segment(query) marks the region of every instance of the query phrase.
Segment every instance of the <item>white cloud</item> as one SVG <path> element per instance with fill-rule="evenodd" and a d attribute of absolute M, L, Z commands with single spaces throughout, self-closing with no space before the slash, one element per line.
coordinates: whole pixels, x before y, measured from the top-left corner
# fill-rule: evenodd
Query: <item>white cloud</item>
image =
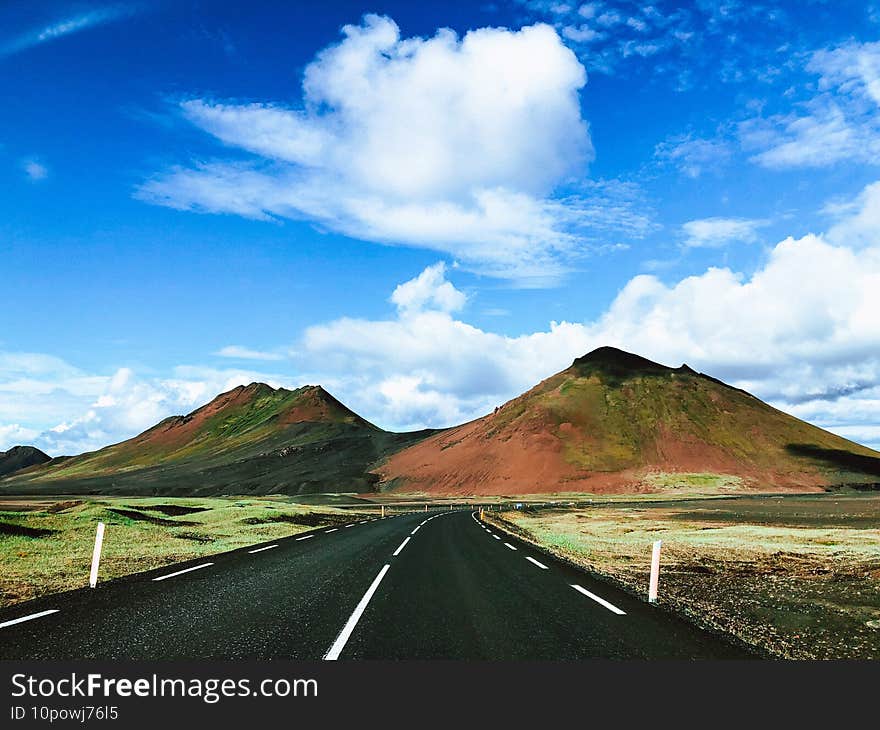
<path fill-rule="evenodd" d="M 273 361 L 281 360 L 285 357 L 278 353 L 272 352 L 260 351 L 237 345 L 230 345 L 222 348 L 214 354 L 222 357 L 234 359 L 252 360 Z"/>
<path fill-rule="evenodd" d="M 875 164 L 880 158 L 880 43 L 850 43 L 813 52 L 806 65 L 806 70 L 818 77 L 818 92 L 801 105 L 803 110 L 748 120 L 739 127 L 744 147 L 757 151 L 751 159 L 759 165 L 770 168 L 825 167 L 847 160 Z"/>
<path fill-rule="evenodd" d="M 13 446 L 20 445 L 29 445 L 39 432 L 36 430 L 22 426 L 16 423 L 0 425 L 0 451 L 5 451 Z"/>
<path fill-rule="evenodd" d="M 302 108 L 266 103 L 235 104 L 195 98 L 181 103 L 186 119 L 227 145 L 255 156 L 249 161 L 207 161 L 171 169 L 145 182 L 136 193 L 140 199 L 180 209 L 241 215 L 259 219 L 284 218 L 305 219 L 350 236 L 381 243 L 425 247 L 451 255 L 467 267 L 494 276 L 523 280 L 556 278 L 592 249 L 589 232 L 612 222 L 597 212 L 596 185 L 581 182 L 593 153 L 587 122 L 582 118 L 578 93 L 587 80 L 583 67 L 551 26 L 540 24 L 513 31 L 502 28 L 481 28 L 460 37 L 444 28 L 430 38 L 402 38 L 391 18 L 367 15 L 360 26 L 345 26 L 341 42 L 320 52 L 304 71 Z M 632 233 L 623 226 L 618 235 Z"/>
<path fill-rule="evenodd" d="M 0 58 L 24 51 L 36 46 L 94 27 L 125 18 L 137 12 L 140 8 L 135 5 L 113 5 L 57 20 L 46 25 L 25 32 L 0 44 Z"/>
<path fill-rule="evenodd" d="M 22 161 L 22 168 L 27 178 L 32 181 L 39 181 L 45 179 L 48 175 L 48 168 L 39 162 L 31 159 Z"/>
<path fill-rule="evenodd" d="M 713 217 L 688 221 L 681 226 L 685 236 L 684 245 L 688 247 L 720 247 L 733 243 L 750 243 L 757 240 L 757 230 L 761 227 L 767 225 L 769 221 L 758 219 Z"/>
<path fill-rule="evenodd" d="M 466 296 L 445 279 L 446 266 L 444 262 L 440 262 L 428 267 L 417 277 L 396 287 L 390 299 L 395 304 L 402 310 L 407 311 L 422 310 L 431 305 L 441 311 L 452 312 L 459 310 L 463 307 L 466 301 Z"/>

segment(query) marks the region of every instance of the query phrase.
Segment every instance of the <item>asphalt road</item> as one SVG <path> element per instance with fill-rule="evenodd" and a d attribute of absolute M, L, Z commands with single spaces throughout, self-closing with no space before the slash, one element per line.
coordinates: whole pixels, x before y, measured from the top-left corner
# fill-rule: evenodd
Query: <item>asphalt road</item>
<path fill-rule="evenodd" d="M 479 523 L 471 511 L 410 514 L 309 533 L 147 573 L 22 604 L 0 611 L 0 659 L 446 659 L 747 658 L 746 652 L 624 592 L 543 555 L 527 545 Z"/>

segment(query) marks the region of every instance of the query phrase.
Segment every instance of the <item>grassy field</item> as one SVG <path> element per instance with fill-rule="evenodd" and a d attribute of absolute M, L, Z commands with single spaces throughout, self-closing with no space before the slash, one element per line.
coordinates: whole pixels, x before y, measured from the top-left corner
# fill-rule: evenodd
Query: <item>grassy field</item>
<path fill-rule="evenodd" d="M 250 498 L 235 499 L 217 498 L 172 499 L 168 498 L 115 498 L 59 501 L 25 498 L 0 503 L 0 605 L 5 606 L 40 596 L 87 585 L 97 523 L 102 520 L 107 526 L 99 578 L 104 580 L 287 536 L 319 526 L 351 521 L 352 512 L 329 507 L 294 504 L 279 500 Z"/>
<path fill-rule="evenodd" d="M 651 546 L 654 540 L 663 539 L 659 602 L 703 624 L 736 636 L 770 656 L 793 658 L 880 658 L 880 494 L 742 498 L 729 500 L 691 500 L 661 503 L 599 504 L 591 508 L 508 511 L 499 518 L 521 535 L 560 556 L 606 576 L 640 594 L 647 592 Z"/>

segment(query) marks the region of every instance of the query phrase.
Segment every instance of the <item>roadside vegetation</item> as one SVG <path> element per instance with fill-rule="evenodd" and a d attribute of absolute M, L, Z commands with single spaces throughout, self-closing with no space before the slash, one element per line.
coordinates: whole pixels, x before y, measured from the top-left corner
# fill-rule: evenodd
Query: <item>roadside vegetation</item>
<path fill-rule="evenodd" d="M 352 512 L 323 506 L 308 506 L 265 498 L 196 498 L 176 499 L 162 498 L 109 498 L 53 502 L 45 500 L 5 505 L 0 501 L 0 608 L 47 594 L 87 586 L 96 528 L 99 521 L 105 522 L 106 531 L 100 567 L 100 581 L 284 537 L 325 525 L 331 525 L 351 521 Z"/>
<path fill-rule="evenodd" d="M 563 558 L 604 576 L 645 597 L 647 590 L 652 542 L 662 540 L 659 604 L 710 628 L 731 634 L 769 656 L 803 659 L 880 658 L 880 495 L 839 494 L 789 497 L 754 497 L 725 500 L 692 500 L 660 503 L 600 504 L 570 509 L 530 509 L 485 513 L 521 536 Z"/>

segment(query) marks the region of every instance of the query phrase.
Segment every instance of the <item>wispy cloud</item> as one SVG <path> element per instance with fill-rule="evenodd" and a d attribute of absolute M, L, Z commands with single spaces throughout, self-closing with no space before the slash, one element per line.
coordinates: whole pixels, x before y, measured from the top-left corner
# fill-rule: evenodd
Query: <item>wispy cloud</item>
<path fill-rule="evenodd" d="M 748 119 L 740 125 L 740 134 L 744 147 L 754 152 L 752 161 L 766 168 L 814 168 L 830 166 L 844 161 L 877 164 L 880 153 L 880 42 L 868 43 L 849 42 L 836 47 L 818 50 L 808 56 L 804 69 L 818 80 L 806 88 L 816 90 L 792 112 Z"/>
<path fill-rule="evenodd" d="M 659 162 L 674 165 L 683 174 L 692 178 L 697 178 L 705 172 L 711 170 L 716 171 L 727 163 L 730 159 L 732 154 L 731 145 L 720 136 L 713 139 L 695 137 L 691 134 L 670 137 L 656 146 L 654 156 Z"/>
<path fill-rule="evenodd" d="M 42 44 L 94 27 L 129 17 L 139 11 L 139 6 L 134 4 L 127 4 L 97 8 L 80 14 L 54 20 L 48 24 L 30 29 L 12 38 L 0 43 L 0 58 L 16 54 Z"/>

